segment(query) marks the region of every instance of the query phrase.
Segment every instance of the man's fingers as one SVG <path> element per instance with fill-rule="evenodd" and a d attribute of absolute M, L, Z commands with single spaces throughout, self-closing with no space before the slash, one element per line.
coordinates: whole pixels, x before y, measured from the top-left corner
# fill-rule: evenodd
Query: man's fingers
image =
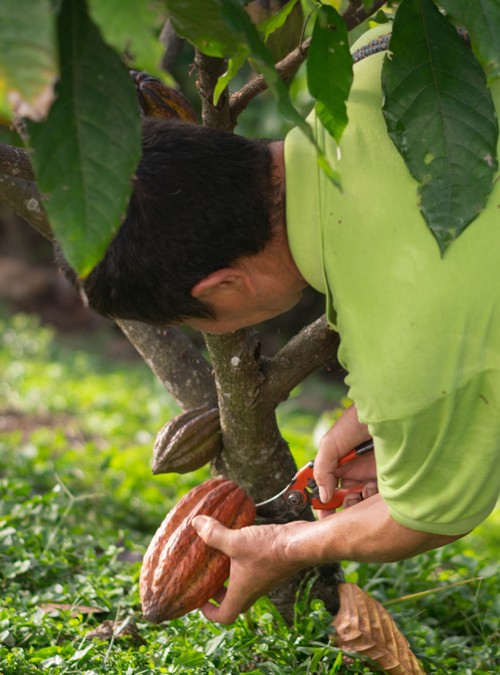
<path fill-rule="evenodd" d="M 196 531 L 201 538 L 207 545 L 220 550 L 231 557 L 230 546 L 231 530 L 227 528 L 215 519 L 205 515 L 195 516 L 191 522 Z"/>
<path fill-rule="evenodd" d="M 344 499 L 343 504 L 344 508 L 347 508 L 355 505 L 361 502 L 362 500 L 362 496 L 360 493 L 352 492 L 353 493 L 348 493 Z"/>
<path fill-rule="evenodd" d="M 202 612 L 207 619 L 224 624 L 229 624 L 234 622 L 241 613 L 249 609 L 261 594 L 253 595 L 249 597 L 245 597 L 242 593 L 242 589 L 235 589 L 230 577 L 228 587 L 221 590 L 214 599 L 219 603 L 219 606 L 210 602 L 206 603 L 201 609 Z"/>
<path fill-rule="evenodd" d="M 367 481 L 364 485 L 362 492 L 362 495 L 363 499 L 367 499 L 372 496 L 378 493 L 378 489 L 377 482 L 375 481 Z"/>
<path fill-rule="evenodd" d="M 337 484 L 336 470 L 340 459 L 356 446 L 370 437 L 367 426 L 358 421 L 356 408 L 351 405 L 323 437 L 320 442 L 317 455 L 314 464 L 314 476 L 319 489 L 321 501 L 325 502 L 330 499 Z"/>
<path fill-rule="evenodd" d="M 221 588 L 213 595 L 212 600 L 214 600 L 217 604 L 221 604 L 225 597 L 227 592 L 227 590 L 225 586 Z"/>

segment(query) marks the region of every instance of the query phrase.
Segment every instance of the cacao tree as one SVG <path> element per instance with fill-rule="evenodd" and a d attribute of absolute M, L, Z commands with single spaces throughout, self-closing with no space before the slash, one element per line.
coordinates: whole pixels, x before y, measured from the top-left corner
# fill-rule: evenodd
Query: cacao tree
<path fill-rule="evenodd" d="M 466 0 L 338 0 L 320 1 L 156 0 L 145 4 L 138 0 L 1 0 L 0 15 L 0 200 L 53 242 L 57 241 L 71 265 L 83 279 L 96 264 L 119 227 L 131 191 L 131 178 L 140 156 L 140 113 L 131 69 L 148 72 L 175 87 L 170 71 L 182 44 L 192 44 L 198 107 L 202 124 L 234 130 L 240 116 L 267 88 L 273 93 L 277 114 L 310 135 L 304 116 L 298 110 L 286 86 L 305 63 L 309 93 L 322 122 L 338 142 L 348 122 L 346 111 L 354 61 L 365 53 L 351 54 L 350 43 L 374 24 L 395 20 L 383 71 L 384 109 L 388 131 L 419 186 L 418 201 L 442 255 L 485 205 L 498 167 L 496 152 L 498 127 L 488 88 L 500 75 L 500 2 L 493 0 L 471 3 Z M 258 501 L 272 496 L 288 482 L 297 467 L 276 422 L 276 408 L 307 375 L 335 357 L 337 341 L 323 317 L 297 334 L 271 358 L 261 355 L 259 335 L 253 328 L 222 336 L 204 335 L 208 361 L 185 332 L 175 327 L 160 329 L 133 321 L 118 321 L 120 328 L 186 413 L 164 431 L 160 450 L 170 443 L 171 452 L 192 451 L 196 461 L 213 461 L 215 471 L 236 480 Z M 338 608 L 336 585 L 342 576 L 337 565 L 325 571 L 326 584 L 318 591 L 333 613 Z M 426 112 L 422 99 L 439 111 L 438 122 L 429 121 L 425 144 L 419 134 Z M 318 164 L 341 189 L 341 180 L 318 150 Z M 278 601 L 284 612 L 295 594 L 293 583 Z M 235 76 L 250 73 L 236 91 L 232 91 Z M 442 204 L 445 191 L 453 191 L 457 198 Z M 476 171 L 475 157 L 486 159 Z"/>

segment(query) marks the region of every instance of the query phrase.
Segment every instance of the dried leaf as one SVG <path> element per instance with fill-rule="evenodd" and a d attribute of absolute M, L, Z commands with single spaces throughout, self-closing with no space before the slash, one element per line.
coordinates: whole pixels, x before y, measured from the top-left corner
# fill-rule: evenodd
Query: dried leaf
<path fill-rule="evenodd" d="M 61 611 L 69 611 L 72 616 L 77 616 L 80 614 L 89 614 L 106 612 L 110 611 L 102 608 L 88 606 L 69 604 L 71 603 L 46 603 L 39 605 L 39 609 L 46 614 L 55 614 Z"/>
<path fill-rule="evenodd" d="M 355 652 L 368 657 L 377 663 L 391 675 L 426 675 L 413 653 L 407 640 L 400 632 L 389 613 L 381 604 L 371 597 L 355 584 L 349 583 L 339 585 L 340 609 L 333 622 L 337 635 L 336 645 L 343 650 Z"/>
<path fill-rule="evenodd" d="M 136 624 L 132 617 L 127 617 L 124 621 L 118 622 L 115 620 L 106 620 L 95 629 L 89 631 L 85 634 L 86 639 L 98 639 L 103 641 L 114 640 L 119 637 L 124 638 L 129 637 L 136 644 L 142 645 L 147 644 L 139 632 Z"/>

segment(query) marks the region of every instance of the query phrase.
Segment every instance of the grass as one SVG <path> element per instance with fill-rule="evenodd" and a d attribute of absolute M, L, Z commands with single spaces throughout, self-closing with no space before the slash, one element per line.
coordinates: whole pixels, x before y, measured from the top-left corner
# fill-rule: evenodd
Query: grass
<path fill-rule="evenodd" d="M 302 674 L 369 673 L 371 667 L 360 658 L 347 665 L 329 637 L 332 618 L 305 585 L 298 594 L 293 625 L 286 625 L 270 601 L 264 598 L 227 628 L 208 622 L 197 612 L 160 626 L 151 626 L 141 617 L 138 593 L 139 558 L 160 521 L 179 495 L 209 476 L 205 469 L 185 476 L 150 476 L 150 452 L 157 431 L 178 409 L 143 363 L 106 362 L 97 354 L 61 345 L 50 330 L 42 327 L 31 317 L 19 315 L 0 322 L 0 421 L 3 425 L 0 439 L 0 674 L 12 675 L 80 673 L 84 675 L 162 673 L 230 674 L 237 673 Z M 499 601 L 497 587 L 500 515 L 498 511 L 470 536 L 448 547 L 394 565 L 344 564 L 345 576 L 385 604 L 429 673 L 472 675 L 500 672 L 498 631 Z M 315 419 L 294 399 L 280 413 L 283 432 L 296 449 L 299 463 L 312 455 Z"/>

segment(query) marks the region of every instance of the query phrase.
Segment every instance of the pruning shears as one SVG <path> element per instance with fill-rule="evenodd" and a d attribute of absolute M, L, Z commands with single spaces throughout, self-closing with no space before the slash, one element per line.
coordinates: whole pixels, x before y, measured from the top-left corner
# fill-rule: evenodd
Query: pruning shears
<path fill-rule="evenodd" d="M 265 501 L 256 504 L 257 515 L 266 518 L 272 518 L 276 522 L 285 523 L 300 519 L 301 514 L 309 507 L 318 510 L 326 510 L 339 508 L 343 503 L 344 499 L 348 493 L 360 493 L 365 485 L 357 483 L 345 488 L 337 488 L 329 501 L 324 503 L 320 501 L 318 487 L 314 479 L 313 472 L 314 462 L 311 460 L 297 472 L 292 480 L 283 490 L 273 497 Z M 374 449 L 373 439 L 360 444 L 340 459 L 338 465 L 341 466 L 358 458 Z"/>

